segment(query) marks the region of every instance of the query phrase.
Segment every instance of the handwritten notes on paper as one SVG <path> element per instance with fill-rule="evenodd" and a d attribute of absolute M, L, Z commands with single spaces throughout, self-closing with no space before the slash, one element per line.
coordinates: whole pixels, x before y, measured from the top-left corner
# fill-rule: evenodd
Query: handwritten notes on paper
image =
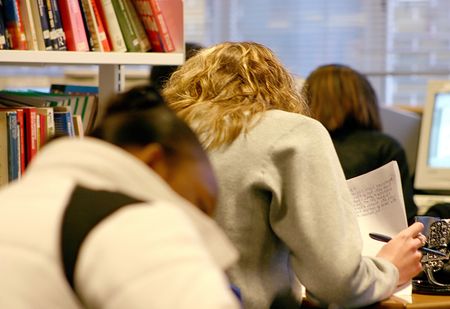
<path fill-rule="evenodd" d="M 360 176 L 350 179 L 347 182 L 354 201 L 354 211 L 357 217 L 363 242 L 363 255 L 371 256 L 375 256 L 384 244 L 384 243 L 371 239 L 368 234 L 372 232 L 384 234 L 392 237 L 402 230 L 407 227 L 407 221 L 404 203 L 399 169 L 396 161 L 391 162 L 377 169 Z M 395 294 L 405 299 L 412 294 L 411 285 L 409 285 Z"/>
<path fill-rule="evenodd" d="M 403 229 L 407 227 L 407 221 L 403 198 L 400 175 L 396 161 L 392 161 L 386 165 L 360 176 L 348 180 L 347 182 L 353 197 L 354 205 L 354 211 L 357 216 L 363 240 L 363 253 L 370 255 L 375 255 L 383 244 L 372 239 L 367 235 L 371 232 L 381 233 L 390 236 L 394 236 Z"/>
<path fill-rule="evenodd" d="M 394 183 L 394 178 L 393 176 L 386 179 L 382 180 L 378 183 L 375 183 L 373 187 L 371 186 L 364 188 L 350 187 L 351 192 L 353 196 L 355 206 L 357 206 L 355 210 L 357 217 L 365 216 L 369 216 L 373 214 L 377 214 L 394 203 L 398 203 L 398 197 L 396 193 L 392 188 Z M 400 203 L 404 203 L 401 200 Z"/>

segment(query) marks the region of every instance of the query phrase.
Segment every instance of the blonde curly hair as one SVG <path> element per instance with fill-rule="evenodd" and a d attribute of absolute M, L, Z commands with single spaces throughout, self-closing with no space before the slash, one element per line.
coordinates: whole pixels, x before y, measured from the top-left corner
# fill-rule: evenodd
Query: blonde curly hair
<path fill-rule="evenodd" d="M 268 110 L 277 109 L 295 113 L 308 114 L 308 106 L 297 89 L 293 78 L 270 49 L 260 44 L 252 42 L 225 42 L 202 50 L 184 63 L 171 77 L 163 90 L 163 95 L 170 107 L 196 131 L 204 147 L 209 150 L 218 148 L 231 143 L 243 132 L 247 132 L 258 120 L 263 112 Z"/>

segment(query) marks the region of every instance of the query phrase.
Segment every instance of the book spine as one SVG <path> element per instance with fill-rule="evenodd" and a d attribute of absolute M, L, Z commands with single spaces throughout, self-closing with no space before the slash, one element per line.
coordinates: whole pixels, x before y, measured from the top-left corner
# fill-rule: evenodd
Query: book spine
<path fill-rule="evenodd" d="M 41 114 L 40 116 L 37 112 L 36 115 L 36 142 L 37 150 L 38 152 L 41 146 Z"/>
<path fill-rule="evenodd" d="M 150 3 L 151 8 L 160 36 L 163 48 L 165 52 L 170 52 L 174 50 L 175 49 L 171 35 L 166 23 L 163 13 L 159 5 L 159 0 L 148 0 Z"/>
<path fill-rule="evenodd" d="M 73 136 L 75 135 L 74 130 L 72 119 L 72 114 L 68 111 L 54 111 L 55 131 L 55 135 L 58 136 Z"/>
<path fill-rule="evenodd" d="M 126 52 L 127 49 L 117 17 L 111 0 L 97 0 L 98 7 L 100 12 L 101 12 L 102 20 L 105 21 L 107 33 L 112 46 L 112 50 L 116 52 Z"/>
<path fill-rule="evenodd" d="M 84 27 L 87 40 L 89 48 L 90 51 L 94 51 L 94 42 L 92 36 L 92 34 L 88 26 L 87 21 L 86 13 L 84 12 L 83 7 L 81 2 L 83 1 L 79 0 L 78 0 L 78 4 L 80 8 L 81 14 L 82 19 Z"/>
<path fill-rule="evenodd" d="M 79 4 L 82 12 L 83 20 L 86 31 L 87 36 L 89 45 L 89 49 L 92 51 L 103 51 L 100 45 L 98 38 L 98 30 L 97 26 L 95 22 L 95 17 L 89 0 L 79 0 Z"/>
<path fill-rule="evenodd" d="M 54 114 L 53 108 L 49 107 L 38 107 L 37 109 L 37 113 L 44 117 L 45 117 L 45 137 L 48 139 L 54 136 L 55 132 L 54 121 L 54 117 L 53 112 Z"/>
<path fill-rule="evenodd" d="M 40 128 L 40 139 L 39 148 L 42 148 L 47 141 L 47 115 L 43 114 L 39 114 Z"/>
<path fill-rule="evenodd" d="M 151 50 L 154 52 L 163 52 L 164 50 L 161 39 L 155 19 L 151 8 L 149 0 L 133 0 L 133 4 L 135 5 L 137 12 L 142 22 L 148 38 L 150 42 L 151 46 Z"/>
<path fill-rule="evenodd" d="M 106 33 L 105 26 L 98 8 L 96 0 L 87 0 L 91 4 L 95 19 L 94 20 L 98 30 L 98 39 L 103 52 L 107 52 L 111 51 L 111 45 Z"/>
<path fill-rule="evenodd" d="M 25 50 L 27 49 L 27 42 L 22 19 L 19 9 L 18 1 L 14 0 L 4 0 L 4 8 L 6 28 L 7 28 L 11 38 L 10 45 L 12 49 Z"/>
<path fill-rule="evenodd" d="M 52 9 L 53 16 L 55 27 L 56 42 L 57 44 L 58 50 L 67 50 L 65 35 L 62 24 L 62 21 L 58 3 L 57 4 L 57 0 L 50 0 Z"/>
<path fill-rule="evenodd" d="M 45 50 L 53 50 L 53 47 L 52 42 L 50 36 L 50 29 L 48 19 L 47 7 L 46 6 L 44 0 L 37 0 L 37 3 L 39 15 L 41 30 L 44 43 Z"/>
<path fill-rule="evenodd" d="M 18 155 L 17 160 L 18 164 L 18 168 L 19 172 L 18 176 L 19 180 L 23 174 L 22 167 L 22 150 L 23 144 L 21 144 L 22 140 L 21 139 L 21 134 L 19 120 L 17 120 L 17 136 L 18 146 L 17 144 Z"/>
<path fill-rule="evenodd" d="M 75 135 L 75 131 L 74 126 L 72 112 L 71 114 L 70 112 L 66 114 L 67 125 L 68 129 L 68 136 L 74 137 Z"/>
<path fill-rule="evenodd" d="M 23 174 L 25 170 L 25 152 L 24 131 L 24 125 L 25 127 L 24 120 L 23 109 L 18 108 L 17 110 L 16 108 L 17 117 L 18 135 L 19 153 L 20 175 L 24 175 Z"/>
<path fill-rule="evenodd" d="M 127 13 L 125 5 L 123 0 L 111 0 L 122 34 L 124 38 L 127 49 L 127 51 L 132 52 L 136 52 L 140 51 L 140 46 L 138 38 L 136 32 L 135 32 L 131 22 L 129 13 Z"/>
<path fill-rule="evenodd" d="M 142 52 L 146 52 L 150 50 L 151 46 L 144 28 L 142 23 L 131 0 L 123 0 L 123 1 L 125 5 L 125 10 L 126 12 L 129 16 L 130 21 L 139 41 L 140 51 Z"/>
<path fill-rule="evenodd" d="M 58 2 L 62 19 L 63 27 L 64 31 L 66 35 L 66 41 L 67 49 L 71 51 L 89 51 L 89 47 L 83 22 L 79 5 L 78 0 L 59 0 Z"/>
<path fill-rule="evenodd" d="M 7 134 L 8 130 L 7 113 L 4 111 L 0 111 L 0 186 L 8 184 L 9 180 L 8 161 L 8 138 Z"/>
<path fill-rule="evenodd" d="M 93 94 L 98 94 L 98 86 L 75 85 L 67 84 L 51 84 L 50 88 L 50 92 L 52 93 L 61 94 L 66 94 L 81 93 L 86 94 L 84 93 Z"/>
<path fill-rule="evenodd" d="M 75 136 L 80 137 L 84 137 L 84 130 L 82 120 L 80 115 L 73 115 L 72 119 L 74 126 L 74 128 Z"/>
<path fill-rule="evenodd" d="M 5 23 L 4 14 L 3 15 L 4 9 L 3 0 L 0 0 L 0 49 L 9 49 L 8 39 L 7 35 L 7 31 Z"/>
<path fill-rule="evenodd" d="M 96 95 L 93 95 L 85 94 L 80 96 L 80 105 L 81 105 L 78 113 L 76 114 L 80 115 L 83 123 L 83 127 L 85 131 L 89 130 L 94 120 L 96 120 L 91 117 L 95 117 L 96 107 L 95 103 L 96 97 Z"/>
<path fill-rule="evenodd" d="M 9 182 L 10 182 L 19 178 L 19 152 L 18 154 L 19 148 L 18 142 L 17 119 L 17 115 L 15 111 L 9 111 L 5 114 L 7 114 L 7 122 L 8 130 L 7 134 L 8 138 L 8 178 Z"/>
<path fill-rule="evenodd" d="M 38 50 L 39 48 L 38 41 L 35 24 L 33 18 L 31 2 L 34 0 L 19 0 L 19 7 L 20 11 L 22 14 L 24 27 L 27 40 L 27 45 L 29 50 Z"/>
<path fill-rule="evenodd" d="M 31 2 L 30 0 L 31 12 L 31 19 L 34 25 L 36 37 L 37 44 L 38 46 L 38 50 L 45 50 L 46 48 L 45 46 L 43 33 L 42 28 L 40 15 L 39 10 L 38 1 L 36 0 L 32 0 Z"/>
<path fill-rule="evenodd" d="M 24 108 L 25 136 L 25 149 L 26 159 L 25 166 L 29 166 L 28 165 L 36 154 L 37 152 L 37 136 L 36 113 L 36 109 L 31 107 L 26 107 L 28 108 Z"/>
<path fill-rule="evenodd" d="M 50 41 L 51 39 L 52 49 L 55 50 L 59 50 L 57 39 L 56 29 L 53 10 L 51 0 L 44 0 L 44 3 L 47 11 L 47 15 L 49 27 Z"/>

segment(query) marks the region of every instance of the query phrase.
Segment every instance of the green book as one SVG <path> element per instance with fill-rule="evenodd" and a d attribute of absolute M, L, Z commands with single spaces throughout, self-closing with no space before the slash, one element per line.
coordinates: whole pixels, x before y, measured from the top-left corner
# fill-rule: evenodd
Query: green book
<path fill-rule="evenodd" d="M 140 43 L 137 34 L 134 29 L 131 19 L 130 12 L 126 8 L 126 4 L 125 6 L 124 0 L 111 0 L 114 10 L 116 14 L 117 18 L 127 49 L 127 51 L 132 52 L 137 52 L 141 51 Z"/>

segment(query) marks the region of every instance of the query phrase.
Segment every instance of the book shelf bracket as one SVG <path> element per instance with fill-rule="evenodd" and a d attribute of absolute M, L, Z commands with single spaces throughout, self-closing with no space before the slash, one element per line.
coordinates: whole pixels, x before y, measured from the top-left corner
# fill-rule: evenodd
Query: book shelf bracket
<path fill-rule="evenodd" d="M 111 64 L 100 64 L 98 67 L 99 72 L 98 74 L 99 98 L 99 102 L 98 109 L 97 120 L 102 118 L 105 111 L 107 101 L 113 96 L 119 92 L 123 91 L 125 84 L 125 68 L 123 65 Z"/>

